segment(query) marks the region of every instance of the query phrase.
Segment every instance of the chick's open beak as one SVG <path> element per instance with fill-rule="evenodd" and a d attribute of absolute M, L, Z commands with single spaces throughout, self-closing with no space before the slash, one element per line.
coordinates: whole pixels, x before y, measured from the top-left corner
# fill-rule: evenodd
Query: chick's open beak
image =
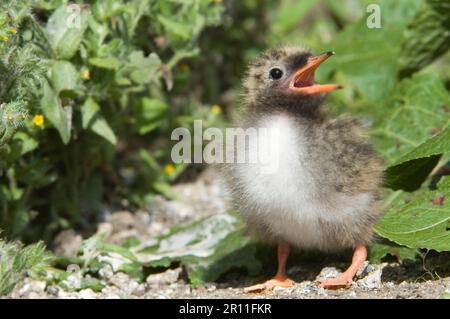
<path fill-rule="evenodd" d="M 326 84 L 322 85 L 314 83 L 314 75 L 315 71 L 319 66 L 323 62 L 331 56 L 334 55 L 334 52 L 330 51 L 316 56 L 311 56 L 308 60 L 305 66 L 296 71 L 289 84 L 289 90 L 293 91 L 297 93 L 308 94 L 313 94 L 324 93 L 332 91 L 336 89 L 342 88 L 342 86 L 335 84 Z"/>

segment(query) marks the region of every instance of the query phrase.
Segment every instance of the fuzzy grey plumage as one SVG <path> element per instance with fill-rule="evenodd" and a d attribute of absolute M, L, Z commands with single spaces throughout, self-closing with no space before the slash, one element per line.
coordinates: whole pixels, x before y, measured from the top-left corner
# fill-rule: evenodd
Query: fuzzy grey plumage
<path fill-rule="evenodd" d="M 235 209 L 246 218 L 251 229 L 256 230 L 261 237 L 271 242 L 285 242 L 295 247 L 328 251 L 339 249 L 352 248 L 359 244 L 366 245 L 370 243 L 373 237 L 372 227 L 380 217 L 378 194 L 381 183 L 383 163 L 376 155 L 368 143 L 363 130 L 357 120 L 347 117 L 329 118 L 323 108 L 325 94 L 301 95 L 283 90 L 286 81 L 272 81 L 268 75 L 269 70 L 275 66 L 282 69 L 287 79 L 306 62 L 311 53 L 302 49 L 294 48 L 283 48 L 268 51 L 259 56 L 250 66 L 247 77 L 244 82 L 244 98 L 245 114 L 242 120 L 237 126 L 246 128 L 275 127 L 281 132 L 277 138 L 279 157 L 277 171 L 270 174 L 262 174 L 258 163 L 235 163 L 222 165 Z M 248 156 L 253 150 L 247 145 L 245 152 Z"/>

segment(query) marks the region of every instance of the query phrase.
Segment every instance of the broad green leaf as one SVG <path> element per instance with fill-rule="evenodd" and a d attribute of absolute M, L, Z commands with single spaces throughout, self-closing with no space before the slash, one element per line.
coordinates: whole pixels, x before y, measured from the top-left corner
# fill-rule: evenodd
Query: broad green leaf
<path fill-rule="evenodd" d="M 444 106 L 450 102 L 450 96 L 439 76 L 434 74 L 417 74 L 412 78 L 401 81 L 395 88 L 395 93 L 380 109 L 384 117 L 371 133 L 378 151 L 382 154 L 388 164 L 387 185 L 395 189 L 402 188 L 409 191 L 418 188 L 437 162 L 439 156 L 448 146 L 448 140 L 446 143 L 446 129 L 449 124 L 449 117 Z M 444 130 L 441 136 L 433 136 L 436 130 Z M 424 159 L 419 161 L 411 161 L 420 158 Z M 427 142 L 430 138 L 430 148 Z"/>
<path fill-rule="evenodd" d="M 107 57 L 101 58 L 99 57 L 89 58 L 89 63 L 95 66 L 100 68 L 111 69 L 117 69 L 120 65 L 120 61 L 113 57 Z"/>
<path fill-rule="evenodd" d="M 257 248 L 255 238 L 245 235 L 246 227 L 242 220 L 234 215 L 226 213 L 211 216 L 185 227 L 174 227 L 169 234 L 152 239 L 142 243 L 137 242 L 131 247 L 120 246 L 103 242 L 103 234 L 97 234 L 85 240 L 80 249 L 81 259 L 79 263 L 84 264 L 84 272 L 105 263 L 110 264 L 114 271 L 123 271 L 134 277 L 143 279 L 144 268 L 151 268 L 168 267 L 173 263 L 182 263 L 187 270 L 192 284 L 196 285 L 208 281 L 214 281 L 226 272 L 232 269 L 245 269 L 251 274 L 256 274 L 261 268 L 260 261 L 256 258 Z"/>
<path fill-rule="evenodd" d="M 438 163 L 440 159 L 440 155 L 432 155 L 432 156 L 406 162 L 390 167 L 385 170 L 385 181 L 384 186 L 396 190 L 401 189 L 407 191 L 413 191 L 419 188 L 424 181 L 425 181 L 429 174 Z"/>
<path fill-rule="evenodd" d="M 440 158 L 440 154 L 450 153 L 450 127 L 448 127 L 438 134 L 427 140 L 402 157 L 398 160 L 386 170 L 388 186 L 391 188 L 396 189 L 413 190 L 419 187 L 438 162 Z"/>
<path fill-rule="evenodd" d="M 228 270 L 236 268 L 243 268 L 253 274 L 259 271 L 261 266 L 255 255 L 257 250 L 252 244 L 253 238 L 244 236 L 245 224 L 234 215 L 226 214 L 218 214 L 197 222 L 190 226 L 185 228 L 173 230 L 170 234 L 132 248 L 139 260 L 147 266 L 155 266 L 166 265 L 176 261 L 181 261 L 187 268 L 191 282 L 196 285 L 206 281 L 211 281 L 215 280 Z"/>
<path fill-rule="evenodd" d="M 450 120 L 444 106 L 450 102 L 450 96 L 439 76 L 435 74 L 430 74 L 418 74 L 409 79 L 405 79 L 398 84 L 392 97 L 380 109 L 383 115 L 381 126 L 372 130 L 372 134 L 375 138 L 376 145 L 383 154 L 389 165 L 391 165 L 395 163 L 408 153 L 433 136 L 434 130 L 444 129 L 448 124 Z"/>
<path fill-rule="evenodd" d="M 139 134 L 144 134 L 148 133 L 152 131 L 160 126 L 162 121 L 166 115 L 168 110 L 168 106 L 162 101 L 157 99 L 143 98 L 135 107 L 136 123 Z"/>
<path fill-rule="evenodd" d="M 450 178 L 445 177 L 439 182 L 437 191 L 419 190 L 412 194 L 405 194 L 399 191 L 399 196 L 390 206 L 386 214 L 383 218 L 375 227 L 376 232 L 380 235 L 396 243 L 412 248 L 420 248 L 433 249 L 439 251 L 446 251 L 450 250 L 450 233 L 449 229 L 450 213 Z M 432 203 L 437 196 L 444 196 L 443 203 Z"/>
<path fill-rule="evenodd" d="M 51 82 L 55 92 L 59 93 L 64 90 L 75 90 L 77 83 L 77 72 L 74 66 L 70 62 L 64 61 L 56 61 L 52 64 L 51 71 Z"/>
<path fill-rule="evenodd" d="M 380 243 L 376 243 L 371 245 L 369 249 L 369 258 L 372 263 L 379 263 L 387 256 L 392 256 L 396 258 L 400 262 L 407 259 L 412 260 L 416 260 L 420 255 L 418 250 L 416 249 L 395 245 L 391 245 Z"/>
<path fill-rule="evenodd" d="M 145 57 L 143 51 L 133 51 L 130 55 L 125 65 L 122 66 L 118 71 L 116 77 L 116 82 L 121 85 L 131 85 L 132 83 L 141 84 L 147 84 L 158 79 L 160 72 L 160 68 L 162 63 L 157 54 L 152 53 Z"/>
<path fill-rule="evenodd" d="M 73 4 L 69 5 L 65 4 L 56 9 L 50 17 L 47 23 L 46 30 L 50 44 L 55 54 L 58 59 L 68 59 L 72 58 L 78 49 L 88 24 L 87 22 L 88 12 L 82 8 L 82 6 Z"/>
<path fill-rule="evenodd" d="M 62 108 L 60 99 L 47 82 L 44 82 L 43 87 L 43 95 L 40 102 L 45 117 L 58 131 L 64 144 L 66 144 L 69 142 L 71 133 L 72 117 L 72 111 L 71 107 Z"/>
<path fill-rule="evenodd" d="M 413 160 L 431 156 L 445 153 L 450 152 L 450 127 L 448 127 L 443 130 L 429 139 L 427 140 L 399 159 L 394 165 L 398 165 L 405 162 Z"/>
<path fill-rule="evenodd" d="M 135 51 L 130 54 L 129 60 L 131 65 L 135 68 L 130 74 L 131 80 L 138 84 L 144 84 L 149 82 L 157 77 L 157 73 L 161 65 L 161 61 L 156 53 L 151 53 L 148 57 L 144 57 L 143 52 L 141 51 Z"/>
<path fill-rule="evenodd" d="M 115 144 L 117 141 L 116 137 L 113 131 L 107 122 L 101 114 L 100 106 L 96 102 L 93 98 L 88 98 L 83 105 L 81 109 L 82 113 L 82 124 L 84 129 L 89 129 L 107 140 L 112 144 Z"/>

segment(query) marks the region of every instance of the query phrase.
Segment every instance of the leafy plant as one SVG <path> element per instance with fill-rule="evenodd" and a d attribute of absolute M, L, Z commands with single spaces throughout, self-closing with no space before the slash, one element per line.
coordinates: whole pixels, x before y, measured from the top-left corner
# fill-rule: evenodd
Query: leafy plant
<path fill-rule="evenodd" d="M 2 5 L 1 33 L 9 36 L 0 45 L 2 77 L 0 81 L 2 140 L 10 142 L 1 149 L 0 170 L 5 172 L 0 178 L 0 222 L 7 236 L 29 239 L 43 236 L 48 239 L 58 229 L 68 227 L 87 227 L 87 218 L 96 218 L 106 202 L 142 206 L 150 202 L 156 192 L 171 196 L 169 183 L 185 169 L 186 165 L 179 165 L 173 170 L 178 173 L 167 173 L 162 168 L 170 161 L 170 130 L 180 125 L 190 128 L 194 119 L 205 119 L 204 126 L 216 124 L 220 117 L 210 117 L 210 108 L 193 98 L 188 102 L 179 99 L 183 85 L 172 86 L 178 79 L 178 63 L 200 54 L 197 43 L 200 32 L 207 26 L 220 24 L 222 6 L 208 0 L 181 3 L 151 0 L 133 2 L 123 1 L 79 1 L 75 4 L 64 1 L 31 1 L 21 0 Z M 38 213 L 39 221 L 25 231 Z"/>
<path fill-rule="evenodd" d="M 20 243 L 12 242 L 8 243 L 0 239 L 0 296 L 4 295 L 10 292 L 18 281 L 27 273 L 36 273 L 43 271 L 44 267 L 48 265 L 49 257 L 45 250 L 45 246 L 42 242 L 24 247 Z"/>

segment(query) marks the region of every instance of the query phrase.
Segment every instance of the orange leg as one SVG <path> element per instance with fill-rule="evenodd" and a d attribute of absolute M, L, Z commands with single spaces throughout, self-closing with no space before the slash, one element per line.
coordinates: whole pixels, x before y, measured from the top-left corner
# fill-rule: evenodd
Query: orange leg
<path fill-rule="evenodd" d="M 274 289 L 275 287 L 279 287 L 288 288 L 293 286 L 294 282 L 287 277 L 286 268 L 286 263 L 290 252 L 290 248 L 288 244 L 284 243 L 280 243 L 278 246 L 278 269 L 276 274 L 274 278 L 263 283 L 251 286 L 244 289 L 245 292 L 260 292 L 262 291 L 267 292 Z"/>
<path fill-rule="evenodd" d="M 354 252 L 351 265 L 346 271 L 336 278 L 326 279 L 320 282 L 319 286 L 323 288 L 332 289 L 336 289 L 340 288 L 347 287 L 351 284 L 355 275 L 366 259 L 367 255 L 367 249 L 362 245 L 357 245 Z"/>

